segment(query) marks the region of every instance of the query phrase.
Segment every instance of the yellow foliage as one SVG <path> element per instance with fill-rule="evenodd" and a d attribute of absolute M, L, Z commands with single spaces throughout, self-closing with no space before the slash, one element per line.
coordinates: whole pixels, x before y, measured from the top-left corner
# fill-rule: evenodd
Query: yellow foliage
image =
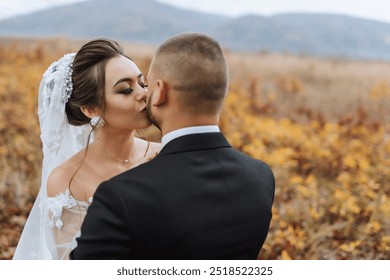
<path fill-rule="evenodd" d="M 359 241 L 354 241 L 356 242 L 351 242 L 346 244 L 342 244 L 340 247 L 341 250 L 348 252 L 352 252 L 363 242 Z"/>
<path fill-rule="evenodd" d="M 321 213 L 315 209 L 311 208 L 309 208 L 309 212 L 313 219 L 315 220 L 319 220 L 321 217 Z"/>
<path fill-rule="evenodd" d="M 283 250 L 281 253 L 281 259 L 284 260 L 290 260 L 292 259 L 286 250 Z"/>
<path fill-rule="evenodd" d="M 375 234 L 379 232 L 380 231 L 382 227 L 378 221 L 374 221 L 370 222 L 370 223 L 366 225 L 366 232 L 369 233 Z"/>
<path fill-rule="evenodd" d="M 383 82 L 380 82 L 373 87 L 371 91 L 370 96 L 373 99 L 382 99 L 388 97 L 390 97 L 390 84 L 382 81 Z"/>

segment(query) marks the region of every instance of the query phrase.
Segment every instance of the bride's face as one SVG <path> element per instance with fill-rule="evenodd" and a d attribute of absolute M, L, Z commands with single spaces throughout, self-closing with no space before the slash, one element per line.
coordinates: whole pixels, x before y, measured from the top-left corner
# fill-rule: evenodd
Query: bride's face
<path fill-rule="evenodd" d="M 131 130 L 145 128 L 149 126 L 151 121 L 147 118 L 146 107 L 146 92 L 147 94 L 146 84 L 143 75 L 134 62 L 123 56 L 112 58 L 106 65 L 105 92 L 105 107 L 104 119 L 107 126 L 125 130 Z"/>

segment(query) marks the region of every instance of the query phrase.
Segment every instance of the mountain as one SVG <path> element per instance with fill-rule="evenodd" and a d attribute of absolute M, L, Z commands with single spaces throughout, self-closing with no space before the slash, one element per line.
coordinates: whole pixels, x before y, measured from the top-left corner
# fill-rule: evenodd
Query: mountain
<path fill-rule="evenodd" d="M 369 20 L 347 16 L 331 14 L 308 14 L 296 13 L 292 14 L 282 14 L 270 17 L 264 17 L 253 15 L 249 15 L 238 18 L 225 23 L 211 33 L 222 43 L 235 49 L 258 50 L 269 50 L 281 52 L 286 52 L 327 56 L 373 59 L 381 59 L 390 60 L 390 24 Z"/>
<path fill-rule="evenodd" d="M 390 24 L 342 15 L 305 13 L 281 14 L 269 17 L 250 15 L 234 18 L 181 9 L 152 0 L 93 0 L 53 8 L 0 21 L 0 36 L 65 36 L 79 38 L 88 38 L 105 37 L 152 44 L 158 44 L 174 34 L 185 31 L 196 31 L 206 33 L 216 38 L 226 48 L 245 51 L 271 51 L 313 55 L 368 59 L 390 60 Z"/>
<path fill-rule="evenodd" d="M 222 16 L 206 14 L 176 8 L 156 1 L 148 0 L 95 0 L 76 3 L 52 8 L 26 15 L 0 21 L 0 35 L 5 36 L 67 36 L 79 38 L 84 38 L 107 37 L 155 44 L 160 43 L 170 36 L 183 31 L 183 30 L 205 32 L 210 28 L 214 28 L 229 19 Z"/>

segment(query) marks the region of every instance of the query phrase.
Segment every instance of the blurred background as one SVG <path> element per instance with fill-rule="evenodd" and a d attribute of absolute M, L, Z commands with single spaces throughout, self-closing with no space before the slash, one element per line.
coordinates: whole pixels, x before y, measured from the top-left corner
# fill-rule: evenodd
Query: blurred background
<path fill-rule="evenodd" d="M 146 74 L 156 46 L 170 36 L 183 31 L 195 31 L 207 33 L 217 39 L 224 49 L 228 61 L 230 74 L 230 87 L 220 124 L 221 128 L 234 147 L 269 164 L 276 175 L 276 194 L 270 231 L 258 259 L 390 259 L 390 15 L 390 2 L 383 0 L 308 1 L 304 0 L 258 1 L 243 0 L 239 1 L 111 0 L 41 0 L 32 2 L 25 0 L 2 0 L 0 4 L 0 259 L 11 259 L 27 217 L 39 189 L 42 153 L 37 112 L 37 98 L 39 83 L 44 72 L 51 63 L 69 52 L 76 52 L 87 40 L 103 37 L 117 40 Z"/>

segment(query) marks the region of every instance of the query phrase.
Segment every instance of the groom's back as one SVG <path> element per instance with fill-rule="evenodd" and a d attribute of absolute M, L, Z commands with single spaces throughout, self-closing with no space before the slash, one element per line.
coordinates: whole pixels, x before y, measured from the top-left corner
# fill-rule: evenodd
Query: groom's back
<path fill-rule="evenodd" d="M 266 237 L 269 227 L 274 191 L 274 177 L 267 165 L 262 162 L 254 160 L 224 144 L 223 134 L 216 134 L 188 136 L 177 139 L 168 148 L 172 151 L 164 152 L 152 161 L 117 177 L 113 181 L 123 197 L 129 217 L 128 231 L 131 238 L 119 258 L 130 259 L 255 259 Z M 215 143 L 209 147 L 195 144 L 200 141 L 204 143 Z"/>

